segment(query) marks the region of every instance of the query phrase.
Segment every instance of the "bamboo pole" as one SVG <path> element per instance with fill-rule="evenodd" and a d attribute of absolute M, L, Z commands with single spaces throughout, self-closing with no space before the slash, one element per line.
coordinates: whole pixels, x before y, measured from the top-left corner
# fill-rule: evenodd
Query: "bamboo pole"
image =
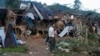
<path fill-rule="evenodd" d="M 85 34 L 86 39 L 86 43 L 88 46 L 88 28 L 86 26 L 86 36 Z"/>

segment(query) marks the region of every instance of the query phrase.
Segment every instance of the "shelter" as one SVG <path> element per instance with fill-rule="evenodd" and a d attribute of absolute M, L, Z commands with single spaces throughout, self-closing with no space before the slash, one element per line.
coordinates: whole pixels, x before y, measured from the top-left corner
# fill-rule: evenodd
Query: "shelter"
<path fill-rule="evenodd" d="M 4 44 L 5 42 L 5 47 L 17 47 L 18 45 L 17 40 L 12 27 L 12 26 L 11 22 L 8 26 L 8 27 L 6 35 L 5 41 Z"/>
<path fill-rule="evenodd" d="M 33 1 L 35 2 L 27 1 L 22 1 L 21 6 L 20 4 L 20 9 L 26 9 L 26 14 L 30 12 L 32 13 L 35 19 L 39 19 L 38 18 L 41 20 L 44 20 L 42 19 L 46 20 L 50 19 L 51 18 L 49 17 L 54 15 L 53 11 L 50 10 L 45 7 L 40 3 Z"/>
<path fill-rule="evenodd" d="M 43 6 L 41 3 L 37 2 L 33 1 L 35 2 L 27 1 L 22 1 L 21 6 L 20 4 L 20 9 L 24 9 L 25 11 L 25 15 L 24 16 L 25 22 L 30 26 L 28 27 L 33 28 L 37 30 L 38 31 L 45 31 L 48 29 L 46 29 L 51 21 L 52 20 L 53 22 L 54 19 L 53 18 L 54 14 L 53 11 L 50 10 Z"/>

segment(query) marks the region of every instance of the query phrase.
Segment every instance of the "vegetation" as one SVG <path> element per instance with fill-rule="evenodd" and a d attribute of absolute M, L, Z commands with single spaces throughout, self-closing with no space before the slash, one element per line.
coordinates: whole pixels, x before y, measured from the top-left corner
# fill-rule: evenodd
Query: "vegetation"
<path fill-rule="evenodd" d="M 97 38 L 99 37 L 95 34 L 89 32 L 88 35 L 87 40 L 88 38 L 88 42 L 85 38 L 85 36 L 83 36 L 83 40 L 81 41 L 80 39 L 76 38 L 71 38 L 64 40 L 58 42 L 57 44 L 57 48 L 55 49 L 54 56 L 76 56 L 74 55 L 79 56 L 82 54 L 85 54 L 83 56 L 87 55 L 94 56 L 100 56 L 100 38 Z M 70 8 L 64 5 L 56 4 L 55 4 L 47 7 L 53 11 L 57 12 L 70 13 L 77 15 L 80 14 L 84 17 L 86 17 L 90 19 L 88 20 L 96 21 L 100 22 L 100 14 L 93 11 L 84 11 L 78 12 L 80 11 L 81 3 L 79 0 L 75 0 L 74 3 L 73 9 Z M 0 51 L 3 52 L 26 52 L 27 51 L 26 47 L 22 46 L 17 47 L 19 48 L 13 48 L 15 47 L 9 48 L 1 48 Z M 6 4 L 6 7 L 11 8 L 15 8 L 13 9 L 19 8 L 19 7 L 21 0 L 5 0 Z"/>
<path fill-rule="evenodd" d="M 5 0 L 6 4 L 7 9 L 8 8 L 12 8 L 15 9 L 19 8 L 19 7 L 21 0 Z"/>
<path fill-rule="evenodd" d="M 73 5 L 74 10 L 80 10 L 81 4 L 80 0 L 75 0 L 74 3 L 74 7 Z"/>
<path fill-rule="evenodd" d="M 100 36 L 98 36 L 95 34 L 89 32 L 88 35 L 88 39 L 87 37 L 88 41 L 84 38 L 86 37 L 81 37 L 85 39 L 81 40 L 79 39 L 81 38 L 74 37 L 76 38 L 71 38 L 62 40 L 57 43 L 57 48 L 56 48 L 54 53 L 55 55 L 56 56 L 82 56 L 80 55 L 86 56 L 90 56 L 88 55 L 93 56 L 100 56 L 100 43 L 99 45 L 100 41 L 100 37 L 99 39 Z M 66 51 L 67 49 L 67 53 Z M 86 41 L 87 41 L 87 42 L 86 43 Z"/>
<path fill-rule="evenodd" d="M 81 9 L 81 2 L 79 0 L 75 0 L 74 3 L 74 4 L 73 8 L 67 7 L 67 5 L 54 4 L 46 7 L 48 8 L 56 13 L 61 12 L 66 13 L 70 13 L 76 15 L 81 15 L 83 17 L 87 17 L 82 20 L 96 21 L 98 24 L 100 21 L 100 13 L 96 13 L 95 11 L 89 11 L 91 10 L 87 11 L 83 11 L 79 9 Z"/>
<path fill-rule="evenodd" d="M 20 52 L 18 53 L 22 52 L 20 53 L 25 52 L 27 52 L 27 48 L 24 46 L 19 46 L 17 47 L 4 48 L 1 48 L 0 51 L 3 52 Z"/>
<path fill-rule="evenodd" d="M 59 11 L 63 12 L 67 12 L 72 9 L 69 9 L 71 8 L 64 6 L 66 5 L 62 5 L 55 3 L 57 4 L 54 4 L 50 6 L 46 7 L 48 8 L 55 12 L 59 12 Z"/>

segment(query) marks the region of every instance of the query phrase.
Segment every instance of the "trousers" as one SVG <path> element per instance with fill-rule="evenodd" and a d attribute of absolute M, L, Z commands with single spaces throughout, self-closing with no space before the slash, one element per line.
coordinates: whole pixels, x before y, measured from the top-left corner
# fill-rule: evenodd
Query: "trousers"
<path fill-rule="evenodd" d="M 49 48 L 51 53 L 55 48 L 55 44 L 56 42 L 55 37 L 49 37 Z"/>

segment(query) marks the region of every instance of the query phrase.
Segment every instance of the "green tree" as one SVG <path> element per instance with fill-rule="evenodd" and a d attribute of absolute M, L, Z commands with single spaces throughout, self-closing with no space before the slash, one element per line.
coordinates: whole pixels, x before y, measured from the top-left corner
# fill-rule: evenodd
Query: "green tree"
<path fill-rule="evenodd" d="M 74 3 L 74 8 L 73 6 L 74 10 L 80 10 L 81 4 L 80 0 L 75 0 Z"/>
<path fill-rule="evenodd" d="M 6 7 L 9 8 L 15 9 L 19 8 L 19 7 L 21 0 L 5 0 L 6 4 Z"/>

